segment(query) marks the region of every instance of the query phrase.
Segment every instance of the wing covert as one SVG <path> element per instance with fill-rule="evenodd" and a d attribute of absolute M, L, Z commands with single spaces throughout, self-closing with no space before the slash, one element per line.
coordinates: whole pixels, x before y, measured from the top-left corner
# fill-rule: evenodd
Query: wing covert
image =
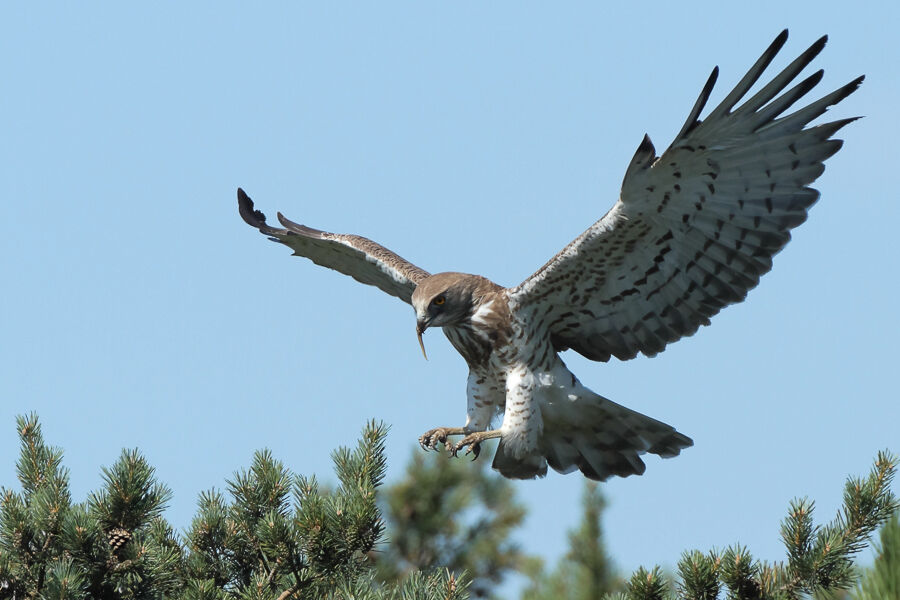
<path fill-rule="evenodd" d="M 278 220 L 285 228 L 277 228 L 269 226 L 263 213 L 255 209 L 252 201 L 240 187 L 237 193 L 240 214 L 244 221 L 272 239 L 288 246 L 294 250 L 294 255 L 305 257 L 320 265 L 350 276 L 363 283 L 374 286 L 409 303 L 413 292 L 418 283 L 430 274 L 412 264 L 388 249 L 373 241 L 361 236 L 346 234 L 335 234 L 314 229 L 292 222 L 278 213 Z"/>
<path fill-rule="evenodd" d="M 646 135 L 627 168 L 619 200 L 610 211 L 529 278 L 508 292 L 512 309 L 544 321 L 558 350 L 570 348 L 593 360 L 630 359 L 640 352 L 651 357 L 679 338 L 693 334 L 724 306 L 741 301 L 772 266 L 772 257 L 790 241 L 790 230 L 806 220 L 809 207 L 818 199 L 818 191 L 808 187 L 824 170 L 823 161 L 838 151 L 843 142 L 830 138 L 853 118 L 807 127 L 811 121 L 854 91 L 863 82 L 861 77 L 793 113 L 784 113 L 821 81 L 822 70 L 784 91 L 823 48 L 827 38 L 821 38 L 750 98 L 739 104 L 787 40 L 787 30 L 781 33 L 726 98 L 702 122 L 699 118 L 716 80 L 718 68 L 714 69 L 676 139 L 660 158 Z"/>

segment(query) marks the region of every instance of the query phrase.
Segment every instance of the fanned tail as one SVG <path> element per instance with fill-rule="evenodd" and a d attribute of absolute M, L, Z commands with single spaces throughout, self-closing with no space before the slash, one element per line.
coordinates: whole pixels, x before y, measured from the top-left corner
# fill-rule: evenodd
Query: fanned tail
<path fill-rule="evenodd" d="M 492 467 L 508 478 L 524 479 L 545 476 L 548 465 L 559 473 L 569 473 L 579 469 L 589 479 L 604 481 L 613 476 L 624 477 L 643 474 L 646 467 L 640 455 L 650 453 L 665 458 L 677 456 L 685 448 L 693 445 L 693 441 L 669 425 L 620 405 L 580 386 L 577 399 L 543 404 L 541 408 L 543 420 L 543 432 L 537 452 L 524 457 L 515 457 L 500 441 Z"/>

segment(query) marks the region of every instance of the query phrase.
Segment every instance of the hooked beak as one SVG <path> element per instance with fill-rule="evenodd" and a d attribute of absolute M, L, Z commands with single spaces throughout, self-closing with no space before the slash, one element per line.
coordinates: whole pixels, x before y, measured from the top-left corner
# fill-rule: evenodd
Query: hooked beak
<path fill-rule="evenodd" d="M 416 329 L 417 337 L 418 341 L 424 357 L 427 361 L 427 356 L 423 342 L 422 335 L 427 327 L 424 321 L 419 320 L 421 321 L 417 321 Z"/>

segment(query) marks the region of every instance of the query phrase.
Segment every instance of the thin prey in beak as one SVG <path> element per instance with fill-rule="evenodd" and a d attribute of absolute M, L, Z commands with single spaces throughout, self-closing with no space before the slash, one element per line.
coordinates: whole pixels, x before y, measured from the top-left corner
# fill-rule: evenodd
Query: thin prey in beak
<path fill-rule="evenodd" d="M 424 345 L 422 335 L 425 329 L 424 324 L 420 322 L 421 323 L 417 323 L 416 329 L 417 337 L 418 341 L 424 357 L 427 361 L 427 356 Z"/>

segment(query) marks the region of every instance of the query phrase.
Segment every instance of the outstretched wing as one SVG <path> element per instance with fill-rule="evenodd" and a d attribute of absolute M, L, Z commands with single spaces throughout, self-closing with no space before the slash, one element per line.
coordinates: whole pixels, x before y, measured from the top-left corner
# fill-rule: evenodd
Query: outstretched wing
<path fill-rule="evenodd" d="M 284 229 L 272 227 L 266 224 L 266 216 L 260 211 L 255 209 L 252 201 L 240 187 L 237 193 L 240 214 L 244 220 L 274 241 L 280 242 L 292 248 L 295 255 L 308 258 L 317 264 L 350 276 L 363 283 L 374 286 L 409 303 L 413 292 L 419 282 L 430 275 L 429 274 L 381 245 L 361 236 L 344 234 L 336 234 L 317 230 L 292 222 L 279 213 L 277 217 Z"/>
<path fill-rule="evenodd" d="M 853 118 L 812 126 L 807 124 L 858 88 L 863 76 L 791 114 L 783 114 L 822 79 L 821 69 L 788 90 L 783 91 L 826 45 L 824 36 L 740 106 L 735 107 L 761 75 L 788 38 L 784 30 L 724 100 L 701 122 L 698 118 L 712 90 L 719 68 L 714 69 L 676 140 L 659 158 L 646 135 L 627 169 L 618 203 L 601 219 L 519 286 L 508 290 L 512 309 L 530 318 L 543 319 L 557 349 L 571 348 L 593 360 L 630 359 L 640 352 L 652 357 L 669 343 L 694 333 L 724 306 L 741 301 L 772 266 L 772 257 L 790 240 L 790 230 L 806 220 L 808 208 L 818 199 L 818 192 L 808 187 L 824 170 L 823 161 L 838 151 L 843 142 L 830 138 Z"/>

